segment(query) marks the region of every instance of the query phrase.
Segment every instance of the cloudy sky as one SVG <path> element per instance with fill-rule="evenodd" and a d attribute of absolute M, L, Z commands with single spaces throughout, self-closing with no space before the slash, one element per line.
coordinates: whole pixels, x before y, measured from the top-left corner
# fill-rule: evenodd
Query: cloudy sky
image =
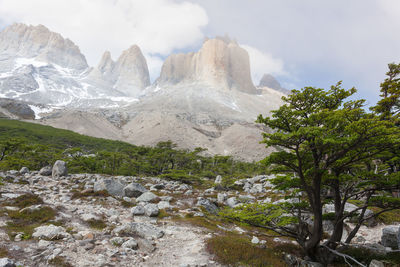
<path fill-rule="evenodd" d="M 132 44 L 138 44 L 144 52 L 149 64 L 152 80 L 157 78 L 163 61 L 170 53 L 196 51 L 200 46 L 205 36 L 212 37 L 226 34 L 235 39 L 249 51 L 254 83 L 258 84 L 259 80 L 263 73 L 272 73 L 289 89 L 307 86 L 327 87 L 342 79 L 345 87 L 355 86 L 359 91 L 358 96 L 367 99 L 371 105 L 378 100 L 379 84 L 384 78 L 388 62 L 400 62 L 400 0 L 301 0 L 145 0 L 0 0 L 0 30 L 13 22 L 22 22 L 30 24 L 42 24 L 75 42 L 86 56 L 90 65 L 96 65 L 105 50 L 109 50 L 115 59 Z"/>

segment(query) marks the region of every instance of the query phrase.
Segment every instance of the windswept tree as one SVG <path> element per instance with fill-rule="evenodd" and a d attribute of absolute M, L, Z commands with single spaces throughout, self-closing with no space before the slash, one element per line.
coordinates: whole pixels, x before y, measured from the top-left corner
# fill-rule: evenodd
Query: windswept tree
<path fill-rule="evenodd" d="M 246 206 L 228 214 L 239 220 L 272 230 L 281 235 L 294 238 L 311 259 L 327 264 L 340 249 L 343 243 L 350 243 L 362 224 L 380 214 L 369 213 L 367 209 L 370 205 L 380 206 L 383 212 L 400 207 L 400 201 L 389 194 L 390 190 L 400 187 L 400 176 L 388 175 L 384 167 L 375 160 L 397 142 L 400 142 L 398 129 L 388 120 L 382 120 L 375 114 L 367 113 L 363 107 L 364 100 L 351 101 L 347 99 L 357 91 L 353 88 L 345 91 L 339 83 L 327 91 L 311 87 L 307 87 L 301 90 L 293 90 L 291 95 L 283 98 L 285 104 L 273 112 L 271 117 L 259 116 L 258 121 L 273 129 L 273 133 L 264 133 L 264 143 L 269 147 L 275 147 L 277 151 L 268 156 L 264 161 L 278 176 L 273 181 L 277 188 L 285 192 L 286 200 L 278 204 L 258 204 Z M 333 224 L 333 231 L 326 240 L 324 234 L 323 221 L 329 219 Z M 344 236 L 344 222 L 351 218 L 356 224 L 347 237 Z M 350 199 L 357 200 L 358 208 L 350 211 L 345 207 Z"/>

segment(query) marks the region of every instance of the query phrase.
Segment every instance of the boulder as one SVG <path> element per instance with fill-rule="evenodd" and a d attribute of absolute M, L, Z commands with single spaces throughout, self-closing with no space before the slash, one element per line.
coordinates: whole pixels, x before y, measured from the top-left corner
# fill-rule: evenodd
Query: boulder
<path fill-rule="evenodd" d="M 159 212 L 159 209 L 157 205 L 155 204 L 148 204 L 144 206 L 144 211 L 146 216 L 153 217 L 154 217 L 158 216 Z"/>
<path fill-rule="evenodd" d="M 44 176 L 48 176 L 52 175 L 52 167 L 50 166 L 44 166 L 46 167 L 41 168 L 39 172 L 39 175 Z"/>
<path fill-rule="evenodd" d="M 53 166 L 52 171 L 52 176 L 53 178 L 57 178 L 68 175 L 68 173 L 67 166 L 65 162 L 60 160 L 57 160 Z"/>
<path fill-rule="evenodd" d="M 22 167 L 20 171 L 18 172 L 22 175 L 30 172 L 30 170 L 26 167 Z"/>
<path fill-rule="evenodd" d="M 222 183 L 222 179 L 221 175 L 218 175 L 215 180 L 215 184 L 217 184 L 217 185 Z"/>
<path fill-rule="evenodd" d="M 156 239 L 160 238 L 164 236 L 164 232 L 157 227 L 147 223 L 133 222 L 134 223 L 125 224 L 114 229 L 113 232 L 114 234 L 122 236 L 138 236 L 147 239 Z"/>
<path fill-rule="evenodd" d="M 234 207 L 239 203 L 236 197 L 230 197 L 232 198 L 228 198 L 226 202 L 227 205 L 232 208 Z"/>
<path fill-rule="evenodd" d="M 399 226 L 388 226 L 382 229 L 382 233 L 381 242 L 383 246 L 392 248 L 393 249 L 398 249 L 399 247 L 399 242 L 398 238 L 399 234 Z"/>
<path fill-rule="evenodd" d="M 113 179 L 104 179 L 97 181 L 94 185 L 94 192 L 103 191 L 107 191 L 110 195 L 119 197 L 123 197 L 124 195 L 124 185 Z"/>
<path fill-rule="evenodd" d="M 369 267 L 385 267 L 385 264 L 383 262 L 376 260 L 372 260 L 369 265 Z"/>
<path fill-rule="evenodd" d="M 149 192 L 146 192 L 141 195 L 136 199 L 138 203 L 139 202 L 151 202 L 157 199 L 158 197 L 154 193 L 147 191 Z"/>
<path fill-rule="evenodd" d="M 65 230 L 63 227 L 52 225 L 47 225 L 45 226 L 41 226 L 34 229 L 34 234 L 33 232 L 32 237 L 40 239 L 53 240 L 62 239 L 70 236 Z"/>
<path fill-rule="evenodd" d="M 8 258 L 0 258 L 0 267 L 16 267 L 15 262 Z"/>
<path fill-rule="evenodd" d="M 212 214 L 214 214 L 218 213 L 218 207 L 212 202 L 208 199 L 199 197 L 196 205 L 199 206 L 203 207 L 206 211 Z"/>
<path fill-rule="evenodd" d="M 138 197 L 144 193 L 148 191 L 145 187 L 140 184 L 136 183 L 132 183 L 128 185 L 123 189 L 125 196 L 130 197 Z"/>
<path fill-rule="evenodd" d="M 122 246 L 124 248 L 126 248 L 136 250 L 138 247 L 138 243 L 132 238 L 130 238 L 130 239 L 123 243 Z"/>
<path fill-rule="evenodd" d="M 160 201 L 157 205 L 159 209 L 167 209 L 171 208 L 171 206 L 168 201 Z"/>
<path fill-rule="evenodd" d="M 144 215 L 145 211 L 144 207 L 140 205 L 133 207 L 131 210 L 132 215 L 135 216 L 139 216 Z"/>

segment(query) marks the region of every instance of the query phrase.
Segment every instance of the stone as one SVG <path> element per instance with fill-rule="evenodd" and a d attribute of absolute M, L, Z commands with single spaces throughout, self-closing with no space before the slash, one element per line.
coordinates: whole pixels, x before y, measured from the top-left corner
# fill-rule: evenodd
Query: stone
<path fill-rule="evenodd" d="M 141 195 L 136 199 L 138 203 L 139 202 L 151 202 L 157 199 L 159 197 L 153 193 L 149 191 L 147 192 L 146 192 Z"/>
<path fill-rule="evenodd" d="M 206 211 L 212 214 L 214 214 L 218 213 L 218 207 L 208 199 L 199 197 L 196 205 L 199 206 L 203 207 Z"/>
<path fill-rule="evenodd" d="M 157 205 L 155 204 L 146 204 L 144 207 L 145 215 L 150 217 L 154 217 L 158 216 L 159 212 L 159 209 Z"/>
<path fill-rule="evenodd" d="M 160 210 L 163 209 L 167 209 L 171 208 L 171 206 L 168 201 L 160 201 L 157 205 Z"/>
<path fill-rule="evenodd" d="M 100 217 L 98 215 L 90 213 L 85 213 L 87 214 L 83 214 L 80 216 L 82 220 L 87 222 L 93 220 L 100 220 Z"/>
<path fill-rule="evenodd" d="M 218 175 L 216 178 L 214 183 L 217 184 L 221 184 L 222 183 L 222 179 L 221 175 Z"/>
<path fill-rule="evenodd" d="M 383 262 L 376 260 L 372 260 L 369 265 L 369 267 L 385 267 L 385 264 Z"/>
<path fill-rule="evenodd" d="M 137 198 L 138 197 L 144 193 L 148 191 L 145 187 L 140 184 L 136 183 L 132 183 L 123 188 L 124 194 L 127 197 L 133 197 Z"/>
<path fill-rule="evenodd" d="M 399 226 L 388 226 L 382 229 L 382 233 L 381 242 L 383 246 L 392 248 L 393 249 L 398 249 L 399 247 L 399 242 L 398 238 L 399 232 Z"/>
<path fill-rule="evenodd" d="M 52 167 L 50 166 L 44 166 L 46 167 L 41 168 L 39 172 L 39 175 L 44 176 L 48 176 L 52 175 Z"/>
<path fill-rule="evenodd" d="M 128 240 L 122 244 L 122 247 L 125 248 L 132 249 L 134 250 L 138 248 L 138 243 L 132 238 Z"/>
<path fill-rule="evenodd" d="M 144 215 L 145 211 L 144 207 L 142 205 L 138 205 L 138 206 L 133 207 L 131 210 L 132 215 L 135 216 L 139 216 Z"/>
<path fill-rule="evenodd" d="M 232 198 L 228 198 L 226 202 L 227 205 L 232 208 L 234 207 L 239 203 L 236 197 L 230 197 Z"/>
<path fill-rule="evenodd" d="M 260 243 L 260 240 L 255 236 L 253 236 L 251 242 L 252 244 L 256 244 Z"/>
<path fill-rule="evenodd" d="M 57 178 L 68 175 L 68 171 L 67 166 L 65 162 L 60 160 L 57 160 L 53 166 L 52 171 L 52 176 L 53 178 Z"/>
<path fill-rule="evenodd" d="M 16 267 L 15 262 L 8 258 L 0 258 L 0 267 Z"/>
<path fill-rule="evenodd" d="M 218 203 L 223 204 L 227 198 L 227 195 L 224 193 L 218 193 L 217 198 Z"/>
<path fill-rule="evenodd" d="M 56 240 L 71 236 L 65 231 L 64 227 L 52 225 L 48 225 L 46 226 L 40 226 L 34 229 L 34 234 L 33 232 L 32 237 L 40 239 L 52 240 Z"/>
<path fill-rule="evenodd" d="M 20 171 L 18 172 L 21 174 L 25 174 L 30 172 L 30 170 L 26 167 L 22 167 Z"/>
<path fill-rule="evenodd" d="M 118 197 L 123 197 L 124 195 L 124 186 L 120 183 L 117 181 L 113 179 L 102 179 L 94 183 L 94 192 L 103 191 L 107 191 L 110 195 Z"/>
<path fill-rule="evenodd" d="M 164 232 L 162 230 L 155 226 L 147 223 L 135 222 L 131 222 L 133 223 L 127 223 L 117 227 L 112 231 L 115 235 L 122 236 L 137 236 L 148 239 L 156 239 L 160 238 L 164 236 Z"/>

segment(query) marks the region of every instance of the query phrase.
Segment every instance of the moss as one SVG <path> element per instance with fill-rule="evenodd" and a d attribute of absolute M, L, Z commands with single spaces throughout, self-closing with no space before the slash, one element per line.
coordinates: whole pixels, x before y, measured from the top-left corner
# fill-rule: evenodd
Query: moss
<path fill-rule="evenodd" d="M 271 266 L 275 267 L 286 266 L 282 259 L 282 253 L 275 249 L 269 248 L 261 248 L 251 243 L 249 239 L 241 236 L 231 235 L 225 235 L 221 236 L 216 236 L 208 240 L 207 241 L 207 249 L 210 253 L 214 254 L 217 261 L 223 264 L 231 266 Z"/>
<path fill-rule="evenodd" d="M 2 206 L 12 206 L 17 207 L 21 209 L 23 209 L 23 208 L 35 205 L 43 204 L 43 200 L 38 196 L 33 194 L 25 194 L 9 201 L 3 203 Z"/>
<path fill-rule="evenodd" d="M 122 206 L 126 208 L 130 208 L 136 206 L 136 204 L 131 202 L 126 201 L 122 199 L 123 200 L 120 200 Z"/>
<path fill-rule="evenodd" d="M 65 261 L 67 260 L 63 257 L 58 256 L 52 259 L 48 262 L 49 264 L 57 267 L 72 267 L 74 266 L 69 263 Z"/>
<path fill-rule="evenodd" d="M 105 198 L 110 196 L 108 192 L 105 190 L 101 190 L 103 191 L 99 191 L 95 192 L 94 191 L 78 192 L 74 192 L 71 198 L 72 199 L 78 199 L 90 197 L 101 197 Z"/>
<path fill-rule="evenodd" d="M 0 258 L 3 258 L 8 257 L 8 253 L 9 255 L 7 248 L 3 247 L 0 247 Z"/>
<path fill-rule="evenodd" d="M 98 230 L 101 230 L 107 227 L 107 225 L 104 220 L 98 219 L 92 219 L 87 222 L 91 228 Z"/>
<path fill-rule="evenodd" d="M 50 207 L 41 207 L 40 209 L 34 210 L 24 210 L 23 212 L 15 211 L 7 211 L 8 215 L 12 221 L 8 222 L 5 228 L 10 237 L 13 238 L 18 233 L 23 233 L 22 239 L 30 239 L 34 229 L 39 226 L 45 223 L 48 223 L 55 218 L 57 212 Z"/>
<path fill-rule="evenodd" d="M 161 209 L 159 212 L 158 216 L 156 216 L 160 219 L 167 218 L 165 217 L 169 217 L 172 215 L 168 213 L 165 209 Z"/>

